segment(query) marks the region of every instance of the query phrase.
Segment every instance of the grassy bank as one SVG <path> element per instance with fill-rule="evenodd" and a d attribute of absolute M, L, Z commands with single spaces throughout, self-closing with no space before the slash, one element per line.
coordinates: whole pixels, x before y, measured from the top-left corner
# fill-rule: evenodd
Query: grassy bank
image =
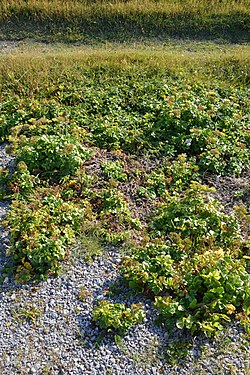
<path fill-rule="evenodd" d="M 90 2 L 86 1 L 78 1 L 66 2 L 57 0 L 49 1 L 4 1 L 0 5 L 0 38 L 5 39 L 20 39 L 29 37 L 38 40 L 73 42 L 79 41 L 87 43 L 111 41 L 130 41 L 137 38 L 143 39 L 158 38 L 162 40 L 171 37 L 206 39 L 216 39 L 233 42 L 249 42 L 250 11 L 247 0 L 235 1 L 222 1 L 214 0 L 209 3 L 209 7 L 206 0 L 198 1 L 194 0 L 178 1 L 113 1 L 109 2 L 99 1 Z"/>

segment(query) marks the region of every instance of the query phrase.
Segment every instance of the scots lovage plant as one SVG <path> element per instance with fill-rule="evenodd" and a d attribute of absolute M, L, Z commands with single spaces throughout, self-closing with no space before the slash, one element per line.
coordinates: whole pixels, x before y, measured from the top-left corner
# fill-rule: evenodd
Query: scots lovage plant
<path fill-rule="evenodd" d="M 123 173 L 124 163 L 120 161 L 106 161 L 101 164 L 102 170 L 105 177 L 109 179 L 113 179 L 119 181 L 127 181 L 128 177 L 126 173 L 124 171 Z"/>
<path fill-rule="evenodd" d="M 154 199 L 157 197 L 167 198 L 169 195 L 169 190 L 174 190 L 175 192 L 184 190 L 190 185 L 191 181 L 198 180 L 200 179 L 199 171 L 199 167 L 196 163 L 194 158 L 187 159 L 187 154 L 180 154 L 173 160 L 164 160 L 163 167 L 154 170 L 146 175 L 145 182 L 145 187 L 141 187 L 137 190 L 139 195 L 144 195 L 146 194 L 149 198 Z"/>
<path fill-rule="evenodd" d="M 172 154 L 185 153 L 189 156 L 195 156 L 200 169 L 216 173 L 224 174 L 228 172 L 232 174 L 240 174 L 246 167 L 250 159 L 250 155 L 247 146 L 249 143 L 249 133 L 248 129 L 249 119 L 249 114 L 247 113 L 248 103 L 241 100 L 242 96 L 240 92 L 228 92 L 222 94 L 221 90 L 212 90 L 201 85 L 187 85 L 188 90 L 185 92 L 177 84 L 169 85 L 164 85 L 162 95 L 165 100 L 160 101 L 158 115 L 153 118 L 151 126 L 146 131 L 151 144 L 158 144 L 158 151 L 168 154 L 172 147 Z"/>
<path fill-rule="evenodd" d="M 169 247 L 161 243 L 152 243 L 137 250 L 132 257 L 123 260 L 121 269 L 124 277 L 132 288 L 141 293 L 143 292 L 155 299 L 154 307 L 158 310 L 161 319 L 169 328 L 174 326 L 180 329 L 188 329 L 191 333 L 202 332 L 209 336 L 213 335 L 222 330 L 225 324 L 235 318 L 240 320 L 246 329 L 250 329 L 250 311 L 249 307 L 250 297 L 250 276 L 247 270 L 246 260 L 241 255 L 240 248 L 237 256 L 219 247 L 206 248 L 200 254 L 195 253 L 188 258 L 178 259 L 173 259 L 170 254 Z"/>
<path fill-rule="evenodd" d="M 93 315 L 92 320 L 98 324 L 100 328 L 106 329 L 108 332 L 113 331 L 117 332 L 122 335 L 125 335 L 133 325 L 137 324 L 140 322 L 142 322 L 145 317 L 145 312 L 142 308 L 142 304 L 132 304 L 130 308 L 121 303 L 113 303 L 106 300 L 102 300 L 93 310 Z"/>
<path fill-rule="evenodd" d="M 123 276 L 131 287 L 138 292 L 143 292 L 152 295 L 156 295 L 166 290 L 172 286 L 177 276 L 177 272 L 174 267 L 174 261 L 170 255 L 170 248 L 162 241 L 155 241 L 153 242 L 147 243 L 141 247 L 133 250 L 133 256 L 124 258 L 121 265 L 121 269 Z"/>
<path fill-rule="evenodd" d="M 245 253 L 245 242 L 242 240 L 237 219 L 233 216 L 227 215 L 221 212 L 221 206 L 214 200 L 207 198 L 212 189 L 193 181 L 188 191 L 169 196 L 167 202 L 159 205 L 151 225 L 152 229 L 151 236 L 156 239 L 134 250 L 132 256 L 125 257 L 120 268 L 129 285 L 139 292 L 143 292 L 155 298 L 155 305 L 166 325 L 174 325 L 180 329 L 189 329 L 192 333 L 201 331 L 210 336 L 222 329 L 225 323 L 235 317 L 240 319 L 245 326 L 250 324 L 250 311 L 249 307 L 250 295 L 250 276 L 248 272 Z"/>
<path fill-rule="evenodd" d="M 114 219 L 122 226 L 126 227 L 130 227 L 140 229 L 141 225 L 140 221 L 136 218 L 133 218 L 130 211 L 128 203 L 125 196 L 118 190 L 114 188 L 104 189 L 99 192 L 96 198 L 100 200 L 100 204 L 101 210 L 99 216 L 101 220 Z"/>
<path fill-rule="evenodd" d="M 35 277 L 44 278 L 50 273 L 56 274 L 60 267 L 60 262 L 64 260 L 68 254 L 68 245 L 72 243 L 84 217 L 84 208 L 80 208 L 72 202 L 64 202 L 59 195 L 48 195 L 44 197 L 35 196 L 33 199 L 23 202 L 17 200 L 12 202 L 5 223 L 6 227 L 10 229 L 10 246 L 8 251 L 17 267 L 17 280 L 26 281 Z"/>
<path fill-rule="evenodd" d="M 20 146 L 17 152 L 18 160 L 25 162 L 28 168 L 31 173 L 39 173 L 44 177 L 55 178 L 59 178 L 66 175 L 75 174 L 77 170 L 91 155 L 91 150 L 81 145 L 76 137 L 68 135 L 64 135 L 43 135 L 39 137 L 33 137 L 23 142 Z"/>
<path fill-rule="evenodd" d="M 167 198 L 167 202 L 162 203 L 157 207 L 156 212 L 151 224 L 152 232 L 152 236 L 159 236 L 166 235 L 172 238 L 173 243 L 177 237 L 180 241 L 185 241 L 190 244 L 190 250 L 195 251 L 199 251 L 204 246 L 208 246 L 212 244 L 223 247 L 231 245 L 233 241 L 239 238 L 239 226 L 236 218 L 223 213 L 219 202 L 212 198 L 207 194 L 216 191 L 197 182 L 192 182 L 189 189 L 184 192 L 171 195 Z"/>
<path fill-rule="evenodd" d="M 31 174 L 27 167 L 27 166 L 24 162 L 20 162 L 17 164 L 17 168 L 16 170 L 13 174 L 9 174 L 6 182 L 6 186 L 8 190 L 8 191 L 11 195 L 12 193 L 16 200 L 18 197 L 19 199 L 24 200 L 30 196 L 34 191 L 35 188 L 39 183 L 40 182 L 38 178 Z"/>
<path fill-rule="evenodd" d="M 230 322 L 232 318 L 237 318 L 250 324 L 250 311 L 249 307 L 250 299 L 250 276 L 246 268 L 246 264 L 244 258 L 236 257 L 218 247 L 212 250 L 208 250 L 201 254 L 196 254 L 189 260 L 185 260 L 179 264 L 180 276 L 180 284 L 169 289 L 170 295 L 155 296 L 155 306 L 165 321 L 167 325 L 174 325 L 178 328 L 191 330 L 192 333 L 199 331 L 204 332 L 208 337 L 223 329 L 225 323 Z"/>

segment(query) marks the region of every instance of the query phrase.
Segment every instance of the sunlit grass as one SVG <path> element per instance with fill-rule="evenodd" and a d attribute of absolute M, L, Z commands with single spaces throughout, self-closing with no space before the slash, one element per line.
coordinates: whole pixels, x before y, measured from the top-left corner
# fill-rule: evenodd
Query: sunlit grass
<path fill-rule="evenodd" d="M 135 71 L 140 69 L 149 71 L 155 69 L 172 71 L 173 74 L 182 74 L 193 79 L 214 79 L 218 78 L 225 83 L 230 85 L 232 82 L 245 83 L 249 79 L 250 63 L 250 46 L 237 46 L 219 49 L 215 48 L 201 48 L 198 46 L 196 50 L 194 44 L 193 50 L 188 49 L 168 48 L 159 47 L 154 49 L 145 47 L 143 48 L 127 48 L 117 47 L 116 49 L 108 48 L 63 48 L 59 45 L 53 48 L 39 45 L 33 48 L 27 47 L 20 50 L 18 49 L 10 54 L 1 54 L 0 69 L 1 75 L 0 82 L 0 86 L 8 86 L 14 90 L 22 86 L 33 88 L 45 86 L 50 82 L 71 77 L 77 78 L 82 76 L 82 70 L 91 70 L 102 67 L 102 68 Z"/>
<path fill-rule="evenodd" d="M 90 44 L 94 40 L 98 42 L 105 40 L 127 40 L 140 37 L 145 39 L 154 37 L 165 38 L 169 36 L 212 38 L 219 38 L 232 41 L 234 39 L 242 41 L 248 40 L 250 9 L 246 0 L 236 1 L 220 0 L 204 1 L 190 0 L 154 1 L 150 0 L 114 1 L 80 1 L 42 0 L 38 1 L 30 0 L 9 1 L 3 0 L 0 4 L 0 37 L 9 39 L 32 38 L 72 42 L 79 41 Z"/>
<path fill-rule="evenodd" d="M 184 1 L 178 0 L 172 0 L 168 1 L 164 0 L 157 1 L 147 0 L 117 1 L 83 1 L 79 0 L 66 2 L 61 0 L 27 0 L 10 0 L 12 1 L 3 0 L 0 5 L 0 11 L 1 19 L 7 18 L 13 15 L 21 15 L 36 19 L 42 20 L 48 17 L 64 17 L 69 20 L 72 17 L 82 17 L 100 15 L 106 14 L 111 17 L 115 14 L 122 15 L 137 13 L 145 14 L 149 15 L 162 13 L 163 14 L 191 14 L 199 13 L 200 16 L 208 14 L 224 14 L 238 12 L 250 13 L 248 0 L 235 1 L 229 0 L 220 1 L 214 0 L 209 1 L 209 6 L 207 0 L 188 0 Z"/>

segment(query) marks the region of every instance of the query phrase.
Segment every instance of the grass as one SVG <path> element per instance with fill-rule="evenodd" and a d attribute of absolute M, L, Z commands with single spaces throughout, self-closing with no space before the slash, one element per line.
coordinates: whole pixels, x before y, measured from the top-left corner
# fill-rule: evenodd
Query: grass
<path fill-rule="evenodd" d="M 0 34 L 2 38 L 13 39 L 28 37 L 39 40 L 93 43 L 98 43 L 106 41 L 120 41 L 136 39 L 160 38 L 165 39 L 171 37 L 217 39 L 237 42 L 249 41 L 249 9 L 247 0 L 235 1 L 222 1 L 214 0 L 210 2 L 208 7 L 206 1 L 189 0 L 183 1 L 152 1 L 148 0 L 144 1 L 135 0 L 131 1 L 113 1 L 109 2 L 101 1 L 78 1 L 66 2 L 57 0 L 49 1 L 4 1 L 0 5 Z"/>
<path fill-rule="evenodd" d="M 2 90 L 8 89 L 13 92 L 26 91 L 30 95 L 47 96 L 45 85 L 60 81 L 81 80 L 85 72 L 92 72 L 96 69 L 107 69 L 106 76 L 112 75 L 112 70 L 117 71 L 127 70 L 135 73 L 141 69 L 149 75 L 151 70 L 159 73 L 165 69 L 171 74 L 181 74 L 195 80 L 213 80 L 219 79 L 226 85 L 233 83 L 237 85 L 247 83 L 249 79 L 249 55 L 250 49 L 248 45 L 229 47 L 231 48 L 222 47 L 218 49 L 215 45 L 199 44 L 192 43 L 191 45 L 195 52 L 190 52 L 190 43 L 183 50 L 180 45 L 178 50 L 176 45 L 169 48 L 159 46 L 153 50 L 146 46 L 138 48 L 119 47 L 114 50 L 110 48 L 63 48 L 59 45 L 56 50 L 39 45 L 34 49 L 25 46 L 22 51 L 17 50 L 10 54 L 2 55 L 0 63 L 1 76 L 0 85 Z"/>

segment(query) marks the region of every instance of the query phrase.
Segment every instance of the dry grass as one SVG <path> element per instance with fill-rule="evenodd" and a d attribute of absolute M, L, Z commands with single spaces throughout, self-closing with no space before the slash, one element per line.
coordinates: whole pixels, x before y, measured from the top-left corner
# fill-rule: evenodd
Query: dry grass
<path fill-rule="evenodd" d="M 246 45 L 240 45 L 223 47 L 219 48 L 214 45 L 205 49 L 203 44 L 199 49 L 199 44 L 192 43 L 192 48 L 179 47 L 167 48 L 155 45 L 155 49 L 145 46 L 137 46 L 137 48 L 124 47 L 120 46 L 103 48 L 73 47 L 67 47 L 63 45 L 44 46 L 40 44 L 28 46 L 22 50 L 18 49 L 10 54 L 1 55 L 0 68 L 9 70 L 16 71 L 24 67 L 28 70 L 33 69 L 37 71 L 41 70 L 45 71 L 58 64 L 66 69 L 73 64 L 75 66 L 79 65 L 86 68 L 91 67 L 109 66 L 118 67 L 126 67 L 138 65 L 142 65 L 153 68 L 156 67 L 174 69 L 180 69 L 184 67 L 187 70 L 192 67 L 201 67 L 207 64 L 225 64 L 229 61 L 236 61 L 243 66 L 249 64 L 250 60 L 250 46 Z"/>
<path fill-rule="evenodd" d="M 38 38 L 49 41 L 65 41 L 70 42 L 79 41 L 90 44 L 95 40 L 117 40 L 121 41 L 131 39 L 159 37 L 164 39 L 169 36 L 208 38 L 212 39 L 219 38 L 235 42 L 249 41 L 250 9 L 248 0 L 210 0 L 208 5 L 208 0 L 161 0 L 157 1 L 149 0 L 107 1 L 96 1 L 28 0 L 2 0 L 0 4 L 0 39 Z"/>
<path fill-rule="evenodd" d="M 43 97 L 43 91 L 53 82 L 57 82 L 74 78 L 74 80 L 81 79 L 83 71 L 94 71 L 95 68 L 107 69 L 113 71 L 112 75 L 116 69 L 132 72 L 141 71 L 149 72 L 158 71 L 172 72 L 172 74 L 181 74 L 195 80 L 209 80 L 220 79 L 221 83 L 228 85 L 232 83 L 239 85 L 245 84 L 249 81 L 250 71 L 250 46 L 236 46 L 220 50 L 216 49 L 199 49 L 195 52 L 186 51 L 175 49 L 170 50 L 159 47 L 153 50 L 150 48 L 139 49 L 125 48 L 117 48 L 114 50 L 107 48 L 69 48 L 56 47 L 58 48 L 37 46 L 36 48 L 30 48 L 8 54 L 1 54 L 0 65 L 0 89 L 7 86 L 13 92 L 18 92 L 26 87 L 30 96 L 34 92 L 40 92 Z"/>
<path fill-rule="evenodd" d="M 250 14 L 249 3 L 247 0 L 234 1 L 232 0 L 210 0 L 208 5 L 207 0 L 188 0 L 184 1 L 178 0 L 172 0 L 168 1 L 164 0 L 156 1 L 149 0 L 111 1 L 90 1 L 78 0 L 74 1 L 52 0 L 9 0 L 2 0 L 0 6 L 0 17 L 3 19 L 16 15 L 17 16 L 21 14 L 29 16 L 34 19 L 42 20 L 51 17 L 62 17 L 68 19 L 74 17 L 99 16 L 105 14 L 111 17 L 116 14 L 121 15 L 126 15 L 136 13 L 146 14 L 150 16 L 161 13 L 167 15 L 188 14 L 199 14 L 201 17 L 208 14 L 225 14 L 239 12 Z"/>

